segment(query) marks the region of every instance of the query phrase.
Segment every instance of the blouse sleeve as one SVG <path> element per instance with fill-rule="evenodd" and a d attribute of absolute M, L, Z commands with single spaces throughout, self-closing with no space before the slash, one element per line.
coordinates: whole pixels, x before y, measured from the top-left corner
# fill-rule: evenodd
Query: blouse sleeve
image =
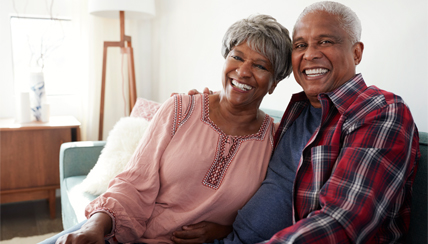
<path fill-rule="evenodd" d="M 120 242 L 128 242 L 136 239 L 142 236 L 146 229 L 146 222 L 152 214 L 160 185 L 159 174 L 159 162 L 165 150 L 172 138 L 172 128 L 175 121 L 175 112 L 177 95 L 168 99 L 161 107 L 154 117 L 139 143 L 137 148 L 123 172 L 117 175 L 109 184 L 108 190 L 89 204 L 84 211 L 87 218 L 97 212 L 106 212 L 112 217 L 113 223 L 112 232 L 108 237 L 114 237 Z"/>

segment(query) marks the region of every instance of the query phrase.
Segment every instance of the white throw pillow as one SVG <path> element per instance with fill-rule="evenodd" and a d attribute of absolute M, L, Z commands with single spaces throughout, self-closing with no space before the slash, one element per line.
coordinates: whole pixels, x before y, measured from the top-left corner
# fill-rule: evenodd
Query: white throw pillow
<path fill-rule="evenodd" d="M 125 117 L 120 119 L 109 133 L 105 146 L 95 166 L 89 173 L 82 183 L 82 187 L 84 191 L 94 195 L 99 195 L 103 193 L 107 190 L 109 182 L 118 174 L 122 172 L 135 150 L 149 123 L 146 119 L 134 117 Z"/>

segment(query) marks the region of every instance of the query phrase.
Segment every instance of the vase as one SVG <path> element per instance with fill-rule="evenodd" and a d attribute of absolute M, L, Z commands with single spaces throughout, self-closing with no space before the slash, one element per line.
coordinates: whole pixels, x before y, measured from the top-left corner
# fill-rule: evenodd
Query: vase
<path fill-rule="evenodd" d="M 30 75 L 30 102 L 31 110 L 33 115 L 37 121 L 42 121 L 42 115 L 43 111 L 42 108 L 42 104 L 46 102 L 46 98 L 45 85 L 43 72 L 31 72 Z"/>

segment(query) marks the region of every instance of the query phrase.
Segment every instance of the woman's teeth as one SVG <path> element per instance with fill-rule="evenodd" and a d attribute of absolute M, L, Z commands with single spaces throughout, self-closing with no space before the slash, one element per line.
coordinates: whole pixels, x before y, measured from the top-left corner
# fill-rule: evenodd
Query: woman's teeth
<path fill-rule="evenodd" d="M 240 83 L 234 80 L 232 80 L 232 84 L 236 87 L 242 90 L 247 91 L 252 89 L 252 87 L 248 85 Z"/>

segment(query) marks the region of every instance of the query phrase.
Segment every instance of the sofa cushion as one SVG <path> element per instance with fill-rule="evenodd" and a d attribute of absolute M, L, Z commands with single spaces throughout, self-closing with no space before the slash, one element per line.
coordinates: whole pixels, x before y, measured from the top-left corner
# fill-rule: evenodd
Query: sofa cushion
<path fill-rule="evenodd" d="M 130 117 L 133 117 L 144 118 L 149 121 L 151 120 L 161 105 L 161 103 L 156 102 L 146 99 L 142 98 L 138 98 L 131 112 Z"/>
<path fill-rule="evenodd" d="M 97 195 L 93 195 L 84 191 L 82 187 L 82 183 L 86 176 L 85 174 L 80 176 L 74 176 L 65 178 L 62 185 L 61 191 L 61 195 L 63 202 L 62 200 L 63 215 L 67 215 L 67 219 L 71 219 L 73 223 L 68 223 L 67 227 L 68 226 L 73 226 L 81 221 L 85 220 L 84 210 L 87 204 L 88 204 L 97 197 Z"/>
<path fill-rule="evenodd" d="M 82 183 L 82 186 L 85 191 L 94 195 L 98 195 L 103 193 L 107 190 L 110 180 L 114 178 L 118 173 L 122 172 L 136 148 L 145 131 L 149 124 L 147 120 L 143 118 L 125 117 L 119 120 L 109 134 L 104 148 L 101 152 L 101 154 L 96 163 Z"/>

